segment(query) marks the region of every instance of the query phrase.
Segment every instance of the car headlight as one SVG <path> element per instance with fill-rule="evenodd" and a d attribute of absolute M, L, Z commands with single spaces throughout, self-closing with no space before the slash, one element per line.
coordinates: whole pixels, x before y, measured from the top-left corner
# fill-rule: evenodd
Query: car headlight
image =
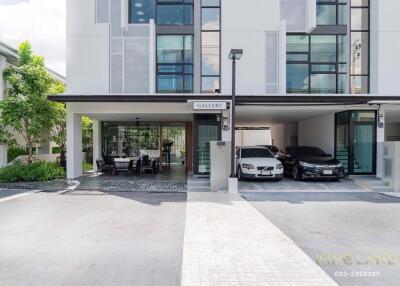
<path fill-rule="evenodd" d="M 304 167 L 310 168 L 314 168 L 315 166 L 312 164 L 304 162 L 299 162 L 299 166 L 300 165 Z"/>
<path fill-rule="evenodd" d="M 278 164 L 277 166 L 276 164 L 276 169 L 278 170 L 283 169 L 283 165 L 282 164 Z"/>
<path fill-rule="evenodd" d="M 343 167 L 343 163 L 340 163 L 335 166 L 338 168 L 339 168 Z"/>
<path fill-rule="evenodd" d="M 254 166 L 251 164 L 242 164 L 242 167 L 245 169 L 254 169 Z"/>

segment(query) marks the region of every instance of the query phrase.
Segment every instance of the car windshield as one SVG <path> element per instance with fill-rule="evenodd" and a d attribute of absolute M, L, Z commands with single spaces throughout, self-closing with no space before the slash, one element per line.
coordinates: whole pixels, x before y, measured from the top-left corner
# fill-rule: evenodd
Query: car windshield
<path fill-rule="evenodd" d="M 278 153 L 279 151 L 279 149 L 275 146 L 271 145 L 273 146 L 267 146 L 268 149 L 272 152 Z"/>
<path fill-rule="evenodd" d="M 247 149 L 242 149 L 241 153 L 241 157 L 244 158 L 274 158 L 273 154 L 267 149 L 261 148 L 245 148 Z"/>
<path fill-rule="evenodd" d="M 292 152 L 294 156 L 311 157 L 321 157 L 325 155 L 326 153 L 322 150 L 320 148 L 314 147 L 293 147 L 292 150 Z"/>

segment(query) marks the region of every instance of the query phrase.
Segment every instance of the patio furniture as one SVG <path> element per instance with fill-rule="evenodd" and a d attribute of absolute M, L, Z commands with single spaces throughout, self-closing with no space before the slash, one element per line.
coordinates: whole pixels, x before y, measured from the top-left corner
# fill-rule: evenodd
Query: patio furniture
<path fill-rule="evenodd" d="M 140 173 L 143 173 L 149 170 L 154 174 L 155 172 L 155 166 L 154 161 L 150 160 L 150 157 L 147 155 L 143 155 L 141 160 L 140 163 Z"/>
<path fill-rule="evenodd" d="M 103 159 L 96 159 L 97 171 L 97 173 L 101 172 L 108 173 L 106 172 L 111 172 L 112 170 L 112 166 L 108 164 L 107 165 Z"/>
<path fill-rule="evenodd" d="M 127 173 L 129 177 L 132 173 L 133 167 L 133 162 L 131 159 L 127 158 L 115 158 L 114 160 L 113 175 L 115 175 L 119 172 L 127 172 Z"/>

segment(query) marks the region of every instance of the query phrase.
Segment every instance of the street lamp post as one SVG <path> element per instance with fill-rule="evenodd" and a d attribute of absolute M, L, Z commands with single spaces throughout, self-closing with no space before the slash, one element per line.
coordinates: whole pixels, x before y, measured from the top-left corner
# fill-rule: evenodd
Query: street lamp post
<path fill-rule="evenodd" d="M 240 60 L 243 54 L 243 50 L 241 49 L 231 49 L 229 56 L 229 59 L 232 60 L 232 90 L 231 123 L 231 171 L 230 178 L 236 178 L 235 163 L 235 146 L 235 135 L 236 105 L 236 61 Z"/>

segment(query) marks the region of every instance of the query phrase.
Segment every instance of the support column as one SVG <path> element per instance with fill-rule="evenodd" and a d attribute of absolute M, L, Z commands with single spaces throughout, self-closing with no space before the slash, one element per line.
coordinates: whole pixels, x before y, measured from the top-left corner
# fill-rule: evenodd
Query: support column
<path fill-rule="evenodd" d="M 6 59 L 4 56 L 0 56 L 0 101 L 2 101 L 3 100 L 5 96 L 5 92 L 6 86 L 5 80 L 3 76 L 3 72 L 6 67 L 7 60 Z M 6 144 L 0 144 L 0 168 L 6 166 L 8 162 L 7 152 L 8 148 L 8 145 Z"/>
<path fill-rule="evenodd" d="M 68 102 L 67 107 L 67 179 L 74 179 L 79 177 L 83 175 L 82 164 L 83 159 L 82 156 L 82 119 L 80 114 L 74 114 L 71 106 Z"/>
<path fill-rule="evenodd" d="M 385 136 L 385 111 L 382 107 L 378 113 L 377 126 L 377 137 L 376 135 L 377 140 L 376 145 L 377 149 L 376 160 L 376 176 L 379 178 L 383 178 L 383 164 L 384 164 L 383 160 Z"/>
<path fill-rule="evenodd" d="M 101 150 L 101 122 L 97 120 L 93 120 L 93 169 L 96 173 L 97 171 L 97 167 L 96 160 L 100 158 L 101 158 L 102 153 Z"/>

